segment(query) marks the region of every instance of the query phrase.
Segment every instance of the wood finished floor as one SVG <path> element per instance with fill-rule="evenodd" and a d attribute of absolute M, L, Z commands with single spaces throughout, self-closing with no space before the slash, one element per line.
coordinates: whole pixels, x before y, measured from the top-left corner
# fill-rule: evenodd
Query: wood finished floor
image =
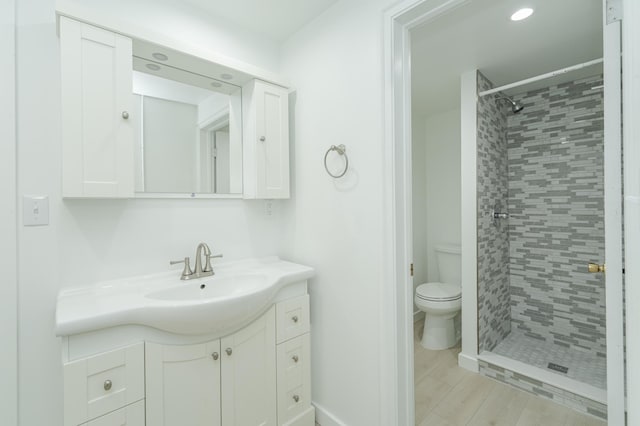
<path fill-rule="evenodd" d="M 578 413 L 565 407 L 463 369 L 457 366 L 457 356 L 460 351 L 459 347 L 441 351 L 432 351 L 422 348 L 419 341 L 424 323 L 421 321 L 415 324 L 414 337 L 414 350 L 415 366 L 414 371 L 416 411 L 415 410 L 416 425 L 423 426 L 539 426 L 594 426 L 607 425 L 604 421 Z"/>

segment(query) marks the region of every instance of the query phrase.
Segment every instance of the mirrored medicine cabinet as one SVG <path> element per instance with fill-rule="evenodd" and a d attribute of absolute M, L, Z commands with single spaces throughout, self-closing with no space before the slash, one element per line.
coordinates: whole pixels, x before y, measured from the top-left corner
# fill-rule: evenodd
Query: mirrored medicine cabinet
<path fill-rule="evenodd" d="M 288 90 L 280 85 L 262 81 L 249 73 L 174 49 L 70 18 L 58 9 L 59 19 L 62 89 L 63 197 L 72 198 L 289 198 Z"/>
<path fill-rule="evenodd" d="M 203 76 L 133 56 L 133 110 L 137 112 L 131 115 L 134 134 L 135 193 L 140 194 L 242 194 L 242 154 L 241 87 L 225 84 L 207 76 Z"/>

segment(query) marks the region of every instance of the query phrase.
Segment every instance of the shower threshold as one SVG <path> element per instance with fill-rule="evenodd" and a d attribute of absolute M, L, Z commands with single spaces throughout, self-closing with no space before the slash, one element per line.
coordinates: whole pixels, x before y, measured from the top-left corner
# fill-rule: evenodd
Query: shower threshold
<path fill-rule="evenodd" d="M 549 397 L 546 393 L 559 395 L 559 398 L 555 395 L 549 398 L 561 403 L 564 401 L 558 401 L 563 397 L 570 397 L 569 393 L 605 405 L 607 401 L 607 395 L 606 390 L 591 385 L 556 373 L 551 370 L 530 365 L 523 362 L 490 352 L 484 351 L 478 356 L 478 360 L 496 367 L 502 370 L 507 370 L 515 374 L 510 380 L 505 377 L 493 377 L 499 380 L 516 386 L 522 388 L 522 387 L 513 382 L 519 381 L 524 383 L 530 389 L 524 389 L 536 394 Z M 554 392 L 553 387 L 561 391 L 562 392 Z"/>

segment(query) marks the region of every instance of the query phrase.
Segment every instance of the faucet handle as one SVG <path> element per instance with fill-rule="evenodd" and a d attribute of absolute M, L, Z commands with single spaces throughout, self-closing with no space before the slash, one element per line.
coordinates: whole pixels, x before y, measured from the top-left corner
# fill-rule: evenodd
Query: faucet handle
<path fill-rule="evenodd" d="M 206 254 L 205 266 L 203 270 L 203 272 L 210 272 L 212 271 L 211 260 L 213 258 L 222 258 L 223 256 L 223 254 L 219 254 L 215 255 L 208 254 L 207 256 Z"/>
<path fill-rule="evenodd" d="M 170 265 L 181 264 L 179 263 L 184 263 L 184 268 L 181 275 L 181 280 L 186 280 L 190 278 L 195 273 L 191 270 L 190 265 L 190 258 L 185 256 L 184 260 L 176 261 L 169 261 Z"/>

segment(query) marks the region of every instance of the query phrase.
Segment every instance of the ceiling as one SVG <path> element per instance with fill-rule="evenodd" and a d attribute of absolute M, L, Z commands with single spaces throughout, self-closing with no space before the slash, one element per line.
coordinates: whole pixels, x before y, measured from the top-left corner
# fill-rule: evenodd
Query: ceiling
<path fill-rule="evenodd" d="M 183 2 L 214 16 L 224 19 L 241 28 L 264 36 L 276 41 L 283 41 L 334 4 L 338 0 L 271 0 L 267 1 L 245 0 L 222 1 L 216 0 L 182 0 Z"/>
<path fill-rule="evenodd" d="M 458 8 L 438 19 L 412 30 L 412 102 L 415 115 L 431 115 L 459 107 L 460 91 L 460 75 L 468 70 L 479 69 L 497 86 L 506 84 L 598 58 L 602 57 L 602 0 L 533 0 L 524 2 L 519 0 L 474 0 L 467 5 Z M 513 22 L 509 18 L 514 11 L 524 6 L 531 7 L 536 11 L 531 17 L 523 21 Z M 598 73 L 600 68 L 591 68 L 578 73 L 569 73 L 552 81 L 555 83 Z M 531 86 L 523 87 L 519 91 L 530 90 Z M 514 88 L 510 93 L 519 92 Z"/>

